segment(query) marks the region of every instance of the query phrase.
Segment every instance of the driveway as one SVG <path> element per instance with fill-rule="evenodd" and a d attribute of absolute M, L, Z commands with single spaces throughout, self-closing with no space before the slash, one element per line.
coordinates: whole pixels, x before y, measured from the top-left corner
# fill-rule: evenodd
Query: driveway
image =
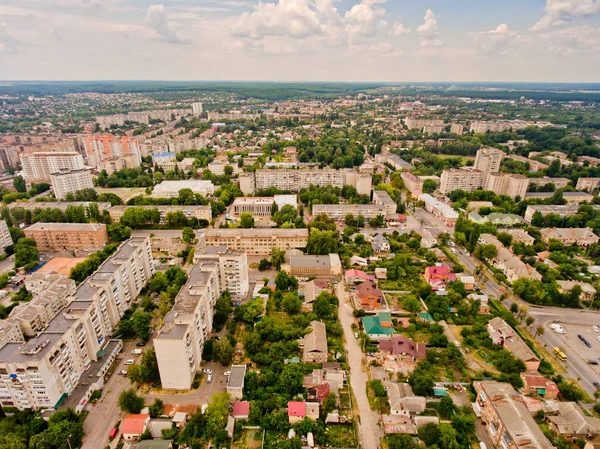
<path fill-rule="evenodd" d="M 340 300 L 340 305 L 338 309 L 339 318 L 342 325 L 346 342 L 347 356 L 348 363 L 350 367 L 350 383 L 359 408 L 358 413 L 360 415 L 359 424 L 359 435 L 363 449 L 378 449 L 382 433 L 380 426 L 378 426 L 379 417 L 378 413 L 370 409 L 366 393 L 366 385 L 369 379 L 366 371 L 363 371 L 362 361 L 363 355 L 359 343 L 354 337 L 354 333 L 351 328 L 352 323 L 354 322 L 353 309 L 350 304 L 347 292 L 345 292 L 342 281 L 338 285 L 338 297 Z"/>

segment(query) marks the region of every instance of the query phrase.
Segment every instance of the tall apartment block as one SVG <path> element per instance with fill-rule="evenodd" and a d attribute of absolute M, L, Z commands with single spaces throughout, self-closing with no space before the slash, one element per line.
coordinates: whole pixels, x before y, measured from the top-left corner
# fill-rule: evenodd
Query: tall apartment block
<path fill-rule="evenodd" d="M 523 175 L 517 174 L 493 173 L 489 173 L 486 184 L 485 189 L 493 192 L 497 195 L 506 195 L 514 199 L 517 197 L 524 198 L 528 188 L 529 183 L 529 179 Z"/>
<path fill-rule="evenodd" d="M 489 147 L 485 147 L 478 150 L 475 158 L 474 168 L 483 172 L 488 173 L 499 172 L 502 159 L 506 155 L 503 151 L 493 148 Z"/>
<path fill-rule="evenodd" d="M 38 249 L 43 250 L 56 250 L 60 251 L 71 250 L 92 250 L 101 248 L 109 242 L 106 224 L 90 223 L 41 223 L 37 222 L 24 230 L 25 237 L 35 239 Z"/>
<path fill-rule="evenodd" d="M 202 114 L 203 112 L 203 103 L 199 102 L 196 102 L 192 103 L 192 113 L 197 116 Z"/>
<path fill-rule="evenodd" d="M 0 244 L 2 249 L 14 244 L 13 243 L 12 238 L 9 231 L 7 224 L 5 220 L 0 220 Z"/>
<path fill-rule="evenodd" d="M 63 169 L 72 170 L 79 170 L 85 168 L 83 158 L 78 152 L 37 152 L 33 153 L 20 155 L 20 158 L 23 169 L 23 174 L 26 181 L 44 181 L 49 182 L 51 179 L 51 174 L 58 172 Z"/>
<path fill-rule="evenodd" d="M 217 262 L 220 287 L 221 291 L 228 290 L 234 300 L 239 300 L 244 299 L 249 290 L 249 279 L 247 254 L 244 252 L 238 252 L 230 250 L 224 246 L 205 246 L 196 248 L 194 256 L 194 263 L 203 262 Z"/>
<path fill-rule="evenodd" d="M 167 389 L 190 390 L 195 375 L 200 366 L 205 341 L 212 330 L 212 324 L 215 304 L 221 292 L 218 261 L 201 261 L 193 267 L 187 284 L 183 286 L 175 300 L 175 304 L 173 308 L 167 315 L 163 326 L 154 342 L 161 380 L 162 387 Z"/>
<path fill-rule="evenodd" d="M 80 411 L 96 388 L 102 388 L 102 379 L 122 346 L 121 341 L 109 339 L 124 313 L 154 273 L 149 237 L 134 237 L 121 245 L 115 254 L 105 261 L 96 272 L 80 285 L 71 297 L 67 299 L 67 305 L 49 321 L 46 327 L 34 337 L 25 342 L 8 342 L 0 350 L 0 405 L 20 409 L 57 408 L 64 402 Z M 0 321 L 0 328 L 13 333 L 9 320 Z M 30 285 L 34 288 L 43 288 L 43 282 L 32 280 Z M 87 388 L 75 389 L 83 378 Z"/>
<path fill-rule="evenodd" d="M 74 194 L 76 191 L 94 187 L 90 170 L 88 169 L 79 169 L 75 170 L 65 169 L 61 169 L 60 171 L 51 174 L 51 182 L 54 194 L 57 199 L 64 199 L 70 193 Z"/>
<path fill-rule="evenodd" d="M 225 245 L 230 249 L 236 251 L 244 252 L 250 255 L 266 255 L 271 254 L 272 248 L 276 248 L 285 250 L 292 249 L 297 249 L 306 247 L 309 233 L 308 229 L 247 229 L 239 228 L 235 229 L 213 228 L 208 228 L 204 235 L 204 241 L 207 246 L 218 246 Z"/>
<path fill-rule="evenodd" d="M 135 155 L 138 161 L 142 161 L 138 141 L 133 138 L 126 136 L 115 136 L 111 134 L 94 134 L 83 139 L 83 145 L 86 157 L 89 165 L 96 167 L 104 161 L 122 157 L 128 155 Z"/>
<path fill-rule="evenodd" d="M 487 179 L 487 174 L 479 170 L 471 168 L 464 168 L 458 169 L 443 170 L 440 183 L 440 193 L 445 194 L 457 190 L 463 190 L 467 192 L 471 192 L 484 187 Z"/>

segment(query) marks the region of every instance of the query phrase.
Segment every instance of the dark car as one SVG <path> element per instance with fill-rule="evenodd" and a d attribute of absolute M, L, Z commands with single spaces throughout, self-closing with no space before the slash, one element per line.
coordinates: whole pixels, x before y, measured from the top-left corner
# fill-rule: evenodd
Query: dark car
<path fill-rule="evenodd" d="M 585 345 L 589 348 L 591 348 L 592 347 L 590 342 L 584 339 L 583 341 Z"/>
<path fill-rule="evenodd" d="M 593 365 L 599 365 L 599 362 L 596 360 L 588 360 L 588 364 Z"/>
<path fill-rule="evenodd" d="M 593 382 L 593 385 L 598 389 L 600 389 L 600 383 L 598 382 Z"/>
<path fill-rule="evenodd" d="M 578 337 L 581 341 L 585 341 L 585 337 L 583 335 L 579 334 L 578 333 Z"/>
<path fill-rule="evenodd" d="M 142 341 L 143 342 L 139 342 L 135 345 L 138 347 L 143 347 L 147 344 L 146 343 Z"/>

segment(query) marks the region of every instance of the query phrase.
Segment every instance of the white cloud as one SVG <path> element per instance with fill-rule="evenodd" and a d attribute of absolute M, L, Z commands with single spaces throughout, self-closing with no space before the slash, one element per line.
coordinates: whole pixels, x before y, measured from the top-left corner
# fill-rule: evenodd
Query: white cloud
<path fill-rule="evenodd" d="M 518 41 L 520 37 L 518 33 L 510 29 L 506 23 L 502 23 L 497 28 L 484 32 L 469 33 L 470 35 L 481 52 L 487 55 L 505 55 L 507 54 L 512 43 Z"/>
<path fill-rule="evenodd" d="M 585 54 L 596 53 L 600 52 L 600 28 L 595 26 L 578 26 L 576 27 L 571 27 L 540 33 L 539 36 L 541 40 L 540 45 L 548 52 L 557 55 L 564 55 L 580 53 Z"/>
<path fill-rule="evenodd" d="M 546 14 L 531 28 L 534 32 L 547 29 L 565 24 L 579 17 L 587 17 L 600 14 L 600 0 L 546 0 L 546 4 L 545 8 Z"/>
<path fill-rule="evenodd" d="M 388 25 L 383 19 L 386 13 L 385 9 L 377 6 L 385 2 L 381 0 L 364 0 L 353 6 L 344 16 L 345 29 L 348 35 L 349 42 L 354 43 L 362 41 L 365 38 L 371 38 Z"/>
<path fill-rule="evenodd" d="M 169 22 L 166 7 L 162 4 L 158 4 L 156 5 L 150 5 L 148 8 L 145 23 L 147 27 L 153 30 L 166 41 L 170 43 L 185 43 L 172 28 Z"/>
<path fill-rule="evenodd" d="M 424 23 L 417 28 L 417 31 L 421 38 L 421 46 L 426 47 L 438 47 L 444 44 L 439 38 L 439 34 L 437 30 L 437 19 L 431 9 L 428 9 L 425 14 L 424 19 Z"/>
<path fill-rule="evenodd" d="M 0 53 L 14 53 L 19 51 L 22 47 L 23 43 L 18 39 L 10 32 L 6 23 L 0 23 Z"/>
<path fill-rule="evenodd" d="M 411 30 L 400 22 L 396 22 L 393 27 L 393 33 L 395 36 L 399 36 L 409 34 Z"/>

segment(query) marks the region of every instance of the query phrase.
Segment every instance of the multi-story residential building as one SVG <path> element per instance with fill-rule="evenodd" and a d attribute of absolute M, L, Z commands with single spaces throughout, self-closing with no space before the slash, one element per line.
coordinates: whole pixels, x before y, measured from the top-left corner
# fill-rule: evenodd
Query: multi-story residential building
<path fill-rule="evenodd" d="M 308 229 L 245 229 L 241 228 L 235 229 L 213 228 L 208 228 L 204 235 L 204 240 L 207 246 L 218 246 L 225 245 L 231 250 L 245 252 L 249 255 L 270 255 L 272 248 L 276 248 L 285 250 L 302 248 L 306 247 L 308 240 Z"/>
<path fill-rule="evenodd" d="M 122 342 L 109 339 L 122 316 L 154 273 L 149 237 L 135 237 L 122 244 L 115 254 L 105 261 L 96 272 L 80 285 L 71 297 L 66 300 L 68 305 L 50 320 L 46 328 L 25 343 L 17 342 L 7 343 L 0 351 L 0 405 L 19 409 L 58 408 L 65 400 L 78 411 L 86 404 L 94 390 L 103 387 L 103 378 L 122 347 Z M 75 391 L 80 379 L 85 379 L 87 388 Z M 39 283 L 37 288 L 43 288 L 43 283 Z M 36 282 L 31 284 L 35 289 Z"/>
<path fill-rule="evenodd" d="M 177 165 L 176 152 L 162 152 L 164 153 L 152 154 L 152 164 L 166 171 L 174 171 Z"/>
<path fill-rule="evenodd" d="M 179 191 L 183 189 L 189 189 L 193 192 L 205 196 L 212 195 L 215 189 L 213 182 L 206 180 L 184 180 L 180 181 L 164 181 L 154 186 L 152 195 L 155 197 L 168 198 L 178 197 Z"/>
<path fill-rule="evenodd" d="M 499 172 L 502 159 L 506 155 L 503 151 L 493 148 L 489 147 L 485 147 L 478 150 L 475 158 L 474 168 L 481 171 L 485 173 L 492 173 Z"/>
<path fill-rule="evenodd" d="M 454 226 L 457 221 L 459 216 L 457 212 L 449 205 L 438 200 L 428 194 L 423 194 L 419 196 L 419 200 L 424 201 L 426 210 L 431 213 L 443 222 L 447 226 Z"/>
<path fill-rule="evenodd" d="M 565 187 L 571 183 L 571 180 L 567 178 L 557 178 L 544 177 L 540 178 L 529 178 L 529 185 L 541 186 L 549 184 L 553 184 L 555 187 L 555 189 L 561 189 Z"/>
<path fill-rule="evenodd" d="M 249 290 L 248 260 L 245 252 L 238 252 L 230 250 L 225 246 L 202 246 L 196 248 L 194 255 L 194 263 L 201 261 L 217 261 L 219 269 L 218 272 L 221 291 L 228 290 L 234 300 L 239 300 L 244 299 Z"/>
<path fill-rule="evenodd" d="M 342 274 L 342 265 L 338 254 L 331 254 L 327 255 L 291 255 L 289 263 L 282 266 L 285 271 L 294 276 L 309 277 L 336 277 L 341 278 Z"/>
<path fill-rule="evenodd" d="M 593 157 L 589 156 L 579 156 L 576 161 L 582 165 L 583 165 L 587 163 L 591 166 L 595 167 L 599 165 L 600 165 L 600 158 Z"/>
<path fill-rule="evenodd" d="M 132 208 L 147 210 L 157 209 L 160 215 L 160 220 L 159 224 L 165 224 L 167 216 L 170 213 L 182 212 L 188 220 L 190 219 L 205 220 L 210 221 L 212 218 L 212 214 L 211 207 L 207 205 L 193 206 L 162 205 L 150 206 L 152 205 L 141 206 L 137 205 L 133 206 L 121 205 L 111 207 L 108 211 L 113 222 L 119 222 L 127 209 Z"/>
<path fill-rule="evenodd" d="M 113 125 L 122 126 L 127 121 L 149 124 L 149 120 L 160 120 L 167 122 L 178 119 L 181 117 L 192 114 L 193 110 L 182 108 L 180 109 L 150 110 L 142 111 L 131 111 L 126 114 L 118 114 L 103 116 L 97 116 L 96 121 L 102 129 L 106 129 Z"/>
<path fill-rule="evenodd" d="M 24 209 L 32 212 L 36 209 L 59 209 L 64 212 L 68 206 L 88 208 L 92 204 L 97 205 L 100 212 L 102 212 L 111 208 L 111 204 L 107 202 L 39 202 L 29 201 L 31 202 L 14 202 L 5 206 L 11 210 L 14 209 Z"/>
<path fill-rule="evenodd" d="M 20 342 L 24 341 L 24 336 L 18 322 L 9 318 L 4 320 L 0 320 L 0 349 L 4 347 L 7 343 L 16 342 Z"/>
<path fill-rule="evenodd" d="M 126 169 L 131 169 L 140 167 L 140 162 L 137 155 L 130 154 L 118 157 L 115 157 L 99 162 L 97 166 L 97 171 L 106 171 L 108 176 L 109 176 L 115 172 Z"/>
<path fill-rule="evenodd" d="M 563 198 L 569 203 L 581 203 L 586 202 L 591 203 L 595 197 L 589 193 L 583 192 L 562 192 Z M 524 200 L 535 199 L 548 199 L 553 197 L 555 193 L 553 192 L 528 192 L 525 196 Z"/>
<path fill-rule="evenodd" d="M 244 212 L 250 212 L 256 217 L 270 217 L 273 204 L 277 205 L 278 210 L 280 210 L 286 205 L 290 205 L 297 209 L 298 208 L 297 195 L 277 195 L 270 197 L 236 197 L 229 210 L 230 216 L 237 217 Z"/>
<path fill-rule="evenodd" d="M 368 204 L 315 204 L 312 208 L 312 215 L 317 216 L 325 213 L 330 218 L 337 220 L 344 220 L 347 214 L 352 214 L 354 217 L 363 216 L 366 220 L 382 215 L 384 218 L 387 214 L 387 209 L 384 205 Z"/>
<path fill-rule="evenodd" d="M 588 192 L 592 192 L 600 186 L 600 178 L 579 178 L 575 188 L 578 190 L 587 190 Z"/>
<path fill-rule="evenodd" d="M 109 242 L 106 224 L 90 223 L 43 223 L 38 222 L 24 230 L 25 237 L 35 239 L 38 249 L 43 251 L 52 250 L 62 251 L 73 250 L 92 250 L 101 248 Z"/>
<path fill-rule="evenodd" d="M 554 447 L 546 437 L 529 412 L 522 400 L 518 400 L 518 394 L 509 383 L 502 383 L 494 381 L 475 381 L 473 385 L 477 394 L 476 400 L 473 407 L 477 416 L 486 424 L 485 428 L 495 447 L 506 449 L 517 449 L 521 448 L 534 449 L 554 449 Z"/>
<path fill-rule="evenodd" d="M 50 181 L 52 173 L 58 172 L 62 169 L 75 170 L 85 169 L 83 158 L 79 153 L 74 152 L 39 152 L 20 155 L 24 179 L 30 182 L 35 181 Z"/>
<path fill-rule="evenodd" d="M 384 151 L 376 155 L 375 158 L 376 162 L 384 164 L 388 164 L 396 170 L 400 171 L 407 170 L 412 170 L 415 168 L 413 165 L 406 161 L 396 154 L 391 153 L 388 151 Z"/>
<path fill-rule="evenodd" d="M 557 280 L 556 282 L 560 293 L 567 294 L 576 286 L 580 287 L 581 291 L 579 299 L 586 302 L 592 301 L 596 298 L 597 290 L 590 284 L 585 282 L 569 280 Z"/>
<path fill-rule="evenodd" d="M 304 363 L 327 363 L 328 351 L 326 327 L 323 322 L 314 320 L 310 324 L 311 332 L 300 339 L 298 341 L 299 346 L 303 353 L 302 359 Z"/>
<path fill-rule="evenodd" d="M 407 171 L 401 172 L 401 177 L 404 182 L 404 185 L 409 192 L 416 196 L 420 195 L 422 193 L 424 181 L 417 176 Z"/>
<path fill-rule="evenodd" d="M 200 115 L 203 113 L 203 103 L 199 102 L 193 102 L 192 105 L 192 111 L 193 115 L 199 116 Z"/>
<path fill-rule="evenodd" d="M 460 124 L 451 124 L 450 132 L 454 134 L 461 135 L 464 133 L 464 125 Z"/>
<path fill-rule="evenodd" d="M 516 155 L 506 155 L 505 158 L 515 160 L 529 165 L 529 172 L 536 172 L 542 169 L 548 168 L 548 165 L 540 162 L 536 160 L 525 158 L 527 157 Z"/>
<path fill-rule="evenodd" d="M 561 217 L 568 217 L 577 214 L 578 210 L 580 206 L 576 204 L 567 204 L 565 205 L 528 205 L 524 215 L 524 219 L 526 223 L 531 223 L 533 216 L 536 212 L 540 212 L 543 217 L 549 214 L 555 214 Z"/>
<path fill-rule="evenodd" d="M 487 179 L 487 173 L 471 168 L 463 168 L 461 169 L 452 169 L 443 171 L 441 176 L 440 189 L 439 189 L 442 194 L 446 194 L 456 190 L 462 190 L 468 192 L 472 192 L 482 188 L 485 186 Z"/>
<path fill-rule="evenodd" d="M 439 129 L 443 130 L 445 125 L 443 120 L 435 119 L 422 119 L 416 118 L 408 117 L 403 120 L 405 124 L 409 130 L 416 129 L 423 130 L 424 128 L 433 129 Z M 435 132 L 440 132 L 439 130 Z"/>
<path fill-rule="evenodd" d="M 232 175 L 239 175 L 239 170 L 238 165 L 235 163 L 230 164 L 221 162 L 214 161 L 209 163 L 207 167 L 214 175 L 220 176 L 225 175 L 225 167 L 229 166 L 232 170 Z"/>
<path fill-rule="evenodd" d="M 385 216 L 391 216 L 395 214 L 397 210 L 397 204 L 389 195 L 386 190 L 374 190 L 373 193 L 372 203 L 377 206 L 383 206 L 385 209 Z"/>
<path fill-rule="evenodd" d="M 509 122 L 495 121 L 473 121 L 470 125 L 469 131 L 476 134 L 483 134 L 488 132 L 500 132 L 505 131 L 511 129 L 513 124 Z"/>
<path fill-rule="evenodd" d="M 94 187 L 90 170 L 88 169 L 79 169 L 75 170 L 65 169 L 61 169 L 60 171 L 51 174 L 51 182 L 54 194 L 57 199 L 64 199 L 70 193 L 74 194 L 76 191 Z"/>
<path fill-rule="evenodd" d="M 589 228 L 545 228 L 540 230 L 542 241 L 546 243 L 553 239 L 559 241 L 565 245 L 577 244 L 579 246 L 588 246 L 597 243 L 600 239 L 593 231 L 593 229 L 588 227 Z"/>
<path fill-rule="evenodd" d="M 138 141 L 132 137 L 124 136 L 116 136 L 112 134 L 94 134 L 83 138 L 83 146 L 88 164 L 96 168 L 101 162 L 128 155 L 135 155 L 140 162 L 141 160 L 141 155 Z"/>
<path fill-rule="evenodd" d="M 164 324 L 154 342 L 161 380 L 162 387 L 167 389 L 190 390 L 195 375 L 200 366 L 204 344 L 212 330 L 212 324 L 215 304 L 221 292 L 218 271 L 218 263 L 213 261 L 200 261 L 192 269 L 189 275 L 188 283 L 182 287 L 176 298 L 174 307 L 166 316 Z"/>
<path fill-rule="evenodd" d="M 529 183 L 529 179 L 523 175 L 517 174 L 495 173 L 489 173 L 487 179 L 485 189 L 493 192 L 497 195 L 505 195 L 514 199 L 518 197 L 522 199 L 526 195 Z"/>
<path fill-rule="evenodd" d="M 0 245 L 2 249 L 6 248 L 7 247 L 13 245 L 12 237 L 11 237 L 7 224 L 5 220 L 0 220 Z"/>

